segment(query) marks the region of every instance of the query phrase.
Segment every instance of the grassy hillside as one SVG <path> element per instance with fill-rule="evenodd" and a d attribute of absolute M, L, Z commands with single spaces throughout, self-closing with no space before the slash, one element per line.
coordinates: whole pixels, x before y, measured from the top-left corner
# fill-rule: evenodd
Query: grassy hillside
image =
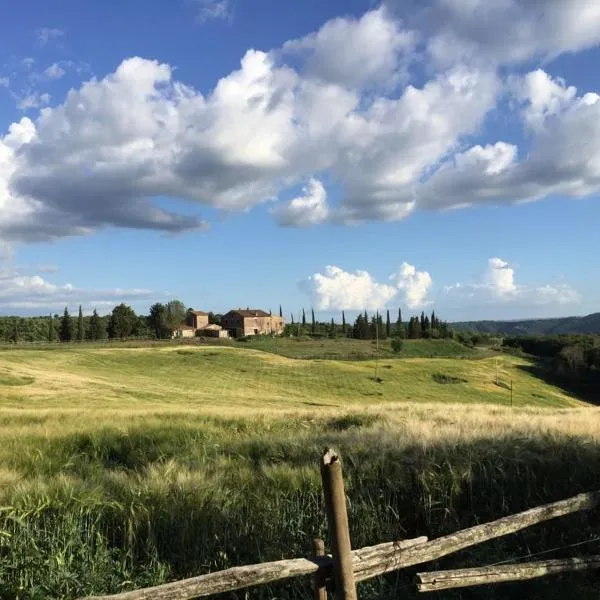
<path fill-rule="evenodd" d="M 256 350 L 210 346 L 165 346 L 138 348 L 96 348 L 71 346 L 67 349 L 41 351 L 19 350 L 0 352 L 0 406 L 39 408 L 54 406 L 132 408 L 148 406 L 211 407 L 262 407 L 346 406 L 384 402 L 456 402 L 510 404 L 509 384 L 513 381 L 513 404 L 518 405 L 551 406 L 570 406 L 577 402 L 559 389 L 543 382 L 524 369 L 528 362 L 511 356 L 493 357 L 471 360 L 410 358 L 403 360 L 386 359 L 353 361 L 315 360 L 295 360 Z M 497 367 L 500 385 L 496 385 Z"/>
<path fill-rule="evenodd" d="M 548 319 L 536 319 L 513 321 L 477 321 L 452 323 L 453 328 L 474 332 L 507 335 L 548 335 L 571 334 L 600 334 L 600 313 L 595 313 L 582 317 L 571 317 Z"/>
<path fill-rule="evenodd" d="M 293 360 L 271 353 L 236 348 L 160 346 L 118 349 L 75 347 L 45 351 L 17 350 L 0 352 L 0 599 L 41 600 L 120 591 L 246 563 L 307 555 L 313 536 L 327 537 L 317 463 L 324 446 L 332 445 L 342 452 L 354 547 L 417 535 L 433 537 L 545 502 L 600 487 L 600 413 L 528 374 L 524 360 L 505 356 L 498 365 L 500 387 L 495 384 L 496 358 L 379 360 L 380 383 L 374 379 L 375 361 Z M 485 564 L 598 537 L 598 515 L 576 515 L 547 526 L 493 542 L 427 567 L 433 569 Z M 579 574 L 572 577 L 444 594 L 444 599 L 597 598 L 597 581 Z M 415 597 L 411 570 L 360 585 L 361 599 Z M 308 598 L 309 581 L 299 580 L 250 591 L 252 598 Z M 561 555 L 599 553 L 600 545 L 596 540 Z M 514 380 L 514 408 L 508 407 L 510 393 L 502 384 Z"/>
<path fill-rule="evenodd" d="M 308 359 L 362 360 L 376 357 L 393 358 L 439 357 L 456 358 L 472 358 L 481 356 L 480 352 L 467 347 L 453 340 L 446 339 L 436 340 L 404 340 L 401 352 L 397 353 L 392 352 L 391 345 L 391 340 L 381 340 L 378 345 L 374 340 L 369 341 L 346 338 L 340 339 L 327 339 L 315 340 L 308 338 L 288 338 L 254 337 L 242 342 L 233 342 L 238 347 L 244 346 L 277 354 L 290 358 Z"/>

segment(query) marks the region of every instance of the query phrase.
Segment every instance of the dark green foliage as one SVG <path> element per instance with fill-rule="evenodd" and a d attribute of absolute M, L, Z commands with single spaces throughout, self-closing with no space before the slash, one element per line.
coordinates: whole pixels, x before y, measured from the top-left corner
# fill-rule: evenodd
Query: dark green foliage
<path fill-rule="evenodd" d="M 465 383 L 469 382 L 466 379 L 445 374 L 437 372 L 432 374 L 432 378 L 436 383 L 443 384 L 452 384 Z"/>
<path fill-rule="evenodd" d="M 59 336 L 60 342 L 68 342 L 72 341 L 73 337 L 73 324 L 72 320 L 68 311 L 68 307 L 65 307 L 63 315 L 60 322 Z"/>
<path fill-rule="evenodd" d="M 283 313 L 281 303 L 279 306 L 279 315 L 282 319 L 283 317 Z"/>
<path fill-rule="evenodd" d="M 111 339 L 123 339 L 129 337 L 133 334 L 137 321 L 137 316 L 131 307 L 123 303 L 121 303 L 112 310 L 108 325 L 108 334 Z"/>
<path fill-rule="evenodd" d="M 311 331 L 314 335 L 316 332 L 316 325 L 315 318 L 314 309 L 311 309 Z"/>
<path fill-rule="evenodd" d="M 77 324 L 76 337 L 77 341 L 82 342 L 84 341 L 85 337 L 84 317 L 83 316 L 82 306 L 79 304 L 79 310 Z"/>
<path fill-rule="evenodd" d="M 150 308 L 148 319 L 148 326 L 157 339 L 167 339 L 170 337 L 171 333 L 166 324 L 166 319 L 165 315 L 166 311 L 164 304 L 160 303 L 155 303 Z"/>
<path fill-rule="evenodd" d="M 344 311 L 342 311 L 342 331 L 344 336 L 346 336 L 347 332 L 347 325 Z"/>
<path fill-rule="evenodd" d="M 306 324 L 306 317 L 304 307 L 302 310 L 302 325 L 305 326 Z"/>
<path fill-rule="evenodd" d="M 396 337 L 391 340 L 391 348 L 394 353 L 398 354 L 402 351 L 404 344 L 403 340 L 398 337 Z"/>
<path fill-rule="evenodd" d="M 178 300 L 172 300 L 165 305 L 164 314 L 164 323 L 169 332 L 173 332 L 178 327 L 184 323 L 186 316 L 186 309 L 184 304 Z"/>
<path fill-rule="evenodd" d="M 390 313 L 388 309 L 386 315 L 386 327 L 385 331 L 386 333 L 386 337 L 391 337 L 392 330 L 391 327 Z"/>
<path fill-rule="evenodd" d="M 55 338 L 55 326 L 54 319 L 52 315 L 50 315 L 48 319 L 48 338 L 47 338 L 49 342 L 53 342 Z"/>
<path fill-rule="evenodd" d="M 95 308 L 90 319 L 89 330 L 89 339 L 93 341 L 97 341 L 106 338 L 106 327 L 103 319 L 97 313 Z"/>

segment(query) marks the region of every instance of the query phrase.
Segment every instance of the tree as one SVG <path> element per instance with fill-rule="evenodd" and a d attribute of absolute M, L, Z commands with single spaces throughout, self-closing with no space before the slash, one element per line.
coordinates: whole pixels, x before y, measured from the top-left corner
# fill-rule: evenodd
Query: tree
<path fill-rule="evenodd" d="M 304 307 L 302 310 L 302 325 L 305 326 L 306 326 L 306 317 Z"/>
<path fill-rule="evenodd" d="M 106 337 L 106 329 L 103 321 L 99 316 L 95 308 L 91 317 L 90 316 L 89 331 L 89 339 L 95 341 L 103 339 Z"/>
<path fill-rule="evenodd" d="M 281 303 L 279 306 L 279 314 L 280 318 L 283 318 L 283 313 Z"/>
<path fill-rule="evenodd" d="M 342 331 L 344 336 L 346 336 L 347 330 L 347 326 L 346 322 L 345 315 L 344 311 L 342 311 Z"/>
<path fill-rule="evenodd" d="M 165 305 L 164 320 L 165 325 L 171 334 L 175 330 L 185 321 L 186 313 L 185 305 L 180 300 L 172 300 Z"/>
<path fill-rule="evenodd" d="M 421 327 L 420 329 L 419 317 L 414 316 L 410 318 L 408 329 L 408 337 L 411 339 L 418 339 L 420 336 Z"/>
<path fill-rule="evenodd" d="M 421 336 L 424 336 L 426 330 L 425 323 L 425 315 L 423 311 L 422 311 L 420 319 L 420 330 Z"/>
<path fill-rule="evenodd" d="M 403 347 L 403 340 L 397 337 L 392 339 L 391 346 L 393 352 L 395 353 L 399 353 L 401 352 Z"/>
<path fill-rule="evenodd" d="M 63 315 L 61 319 L 59 333 L 59 337 L 61 342 L 70 342 L 73 337 L 73 324 L 72 320 L 68 311 L 68 307 L 65 307 Z"/>
<path fill-rule="evenodd" d="M 82 310 L 82 306 L 80 304 L 79 309 L 77 324 L 77 339 L 79 342 L 83 342 L 85 337 L 85 331 L 83 314 Z"/>
<path fill-rule="evenodd" d="M 50 342 L 54 342 L 55 336 L 55 328 L 54 319 L 52 315 L 52 314 L 49 315 L 48 326 L 48 341 Z"/>
<path fill-rule="evenodd" d="M 294 325 L 294 318 L 293 313 L 289 313 L 291 314 L 291 324 Z"/>
<path fill-rule="evenodd" d="M 386 333 L 386 337 L 391 337 L 391 328 L 390 313 L 388 308 L 386 315 L 386 330 L 385 328 Z"/>
<path fill-rule="evenodd" d="M 131 307 L 123 303 L 121 303 L 112 310 L 108 325 L 108 333 L 110 338 L 114 339 L 118 338 L 123 339 L 130 336 L 133 332 L 138 317 Z"/>
<path fill-rule="evenodd" d="M 402 315 L 400 307 L 398 310 L 398 317 L 395 326 L 394 330 L 394 334 L 395 336 L 400 338 L 404 338 L 406 333 L 404 325 L 402 319 Z"/>
<path fill-rule="evenodd" d="M 150 308 L 150 312 L 148 318 L 148 325 L 151 331 L 153 332 L 157 339 L 165 339 L 169 338 L 171 333 L 167 327 L 165 321 L 165 317 L 166 307 L 161 303 L 155 303 Z"/>
<path fill-rule="evenodd" d="M 314 309 L 311 308 L 311 332 L 313 335 L 316 331 L 316 323 L 315 318 Z"/>

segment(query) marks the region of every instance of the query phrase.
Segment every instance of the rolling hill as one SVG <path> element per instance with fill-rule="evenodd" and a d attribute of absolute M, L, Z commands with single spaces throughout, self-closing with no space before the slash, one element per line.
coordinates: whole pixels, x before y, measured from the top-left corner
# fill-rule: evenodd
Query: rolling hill
<path fill-rule="evenodd" d="M 474 332 L 509 335 L 547 335 L 570 334 L 600 334 L 600 313 L 594 313 L 589 315 L 580 317 L 572 317 L 507 321 L 477 321 L 452 323 L 453 328 Z"/>

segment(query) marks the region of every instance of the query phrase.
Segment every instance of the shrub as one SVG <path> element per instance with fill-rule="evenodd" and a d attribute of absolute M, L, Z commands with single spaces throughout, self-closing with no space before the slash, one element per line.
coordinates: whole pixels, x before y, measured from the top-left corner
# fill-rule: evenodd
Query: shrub
<path fill-rule="evenodd" d="M 467 383 L 467 380 L 463 378 L 451 376 L 443 373 L 435 372 L 437 373 L 432 374 L 432 378 L 436 383 L 443 384 L 450 384 Z"/>
<path fill-rule="evenodd" d="M 393 338 L 391 342 L 391 347 L 393 352 L 395 353 L 399 353 L 402 351 L 404 343 L 402 339 L 398 338 Z"/>

